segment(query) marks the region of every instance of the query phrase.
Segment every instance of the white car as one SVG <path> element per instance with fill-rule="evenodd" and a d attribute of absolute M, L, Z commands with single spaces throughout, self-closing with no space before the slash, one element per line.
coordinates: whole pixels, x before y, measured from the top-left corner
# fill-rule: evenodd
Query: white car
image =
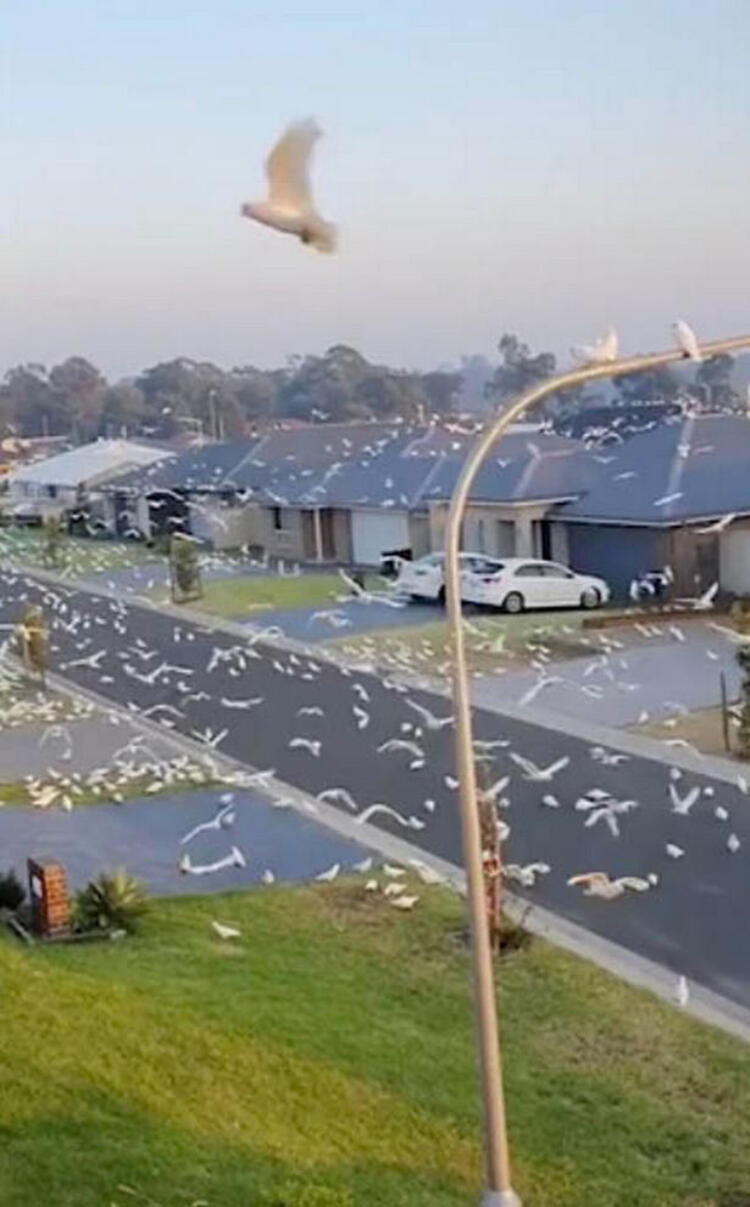
<path fill-rule="evenodd" d="M 431 553 L 414 561 L 405 561 L 401 563 L 395 586 L 400 593 L 405 594 L 416 600 L 428 600 L 443 603 L 445 599 L 444 578 L 444 553 Z M 481 554 L 467 553 L 459 553 L 463 600 L 469 598 L 464 592 L 475 579 L 484 574 L 490 575 L 502 568 L 504 563 L 498 559 L 489 558 Z"/>
<path fill-rule="evenodd" d="M 527 608 L 580 607 L 591 609 L 608 602 L 611 589 L 603 579 L 579 574 L 560 564 L 539 559 L 513 558 L 496 559 L 477 553 L 460 553 L 462 601 L 501 608 L 510 613 L 518 613 Z M 396 584 L 398 590 L 416 600 L 444 601 L 444 553 L 434 553 L 414 561 L 402 563 Z"/>
<path fill-rule="evenodd" d="M 610 588 L 602 578 L 577 573 L 558 563 L 539 559 L 521 558 L 505 558 L 493 567 L 481 568 L 466 575 L 462 590 L 462 597 L 465 601 L 504 609 L 508 613 L 518 613 L 528 608 L 570 607 L 592 609 L 600 606 L 610 599 Z"/>

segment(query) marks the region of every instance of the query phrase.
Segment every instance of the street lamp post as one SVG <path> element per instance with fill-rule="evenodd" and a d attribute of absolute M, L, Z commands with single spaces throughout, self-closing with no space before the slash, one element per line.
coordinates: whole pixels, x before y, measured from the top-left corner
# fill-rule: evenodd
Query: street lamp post
<path fill-rule="evenodd" d="M 472 485 L 485 456 L 527 408 L 558 391 L 597 380 L 620 377 L 683 360 L 685 355 L 679 348 L 664 352 L 585 366 L 548 379 L 521 394 L 501 412 L 490 419 L 472 447 L 461 470 L 450 502 L 445 533 L 445 583 L 449 641 L 452 653 L 452 672 L 460 814 L 472 945 L 473 973 L 480 1077 L 483 1111 L 485 1181 L 481 1207 L 521 1207 L 511 1183 L 491 948 L 484 896 L 482 858 L 472 735 L 471 707 L 463 629 L 459 569 L 459 549 L 462 518 Z M 750 348 L 750 334 L 703 344 L 701 350 L 703 358 Z"/>

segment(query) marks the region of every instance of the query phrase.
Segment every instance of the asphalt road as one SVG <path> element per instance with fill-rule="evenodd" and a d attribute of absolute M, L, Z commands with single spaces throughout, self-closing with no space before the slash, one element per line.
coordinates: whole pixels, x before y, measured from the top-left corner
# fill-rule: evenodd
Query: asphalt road
<path fill-rule="evenodd" d="M 313 794 L 335 787 L 346 788 L 360 812 L 376 802 L 396 808 L 406 825 L 382 813 L 370 821 L 452 862 L 460 862 L 460 833 L 455 791 L 452 728 L 403 731 L 421 720 L 408 701 L 427 707 L 440 718 L 450 712 L 445 699 L 401 689 L 372 675 L 341 670 L 317 658 L 246 641 L 133 604 L 0 572 L 0 622 L 17 621 L 25 601 L 42 602 L 51 624 L 51 663 L 70 680 L 119 702 L 173 721 L 178 731 L 216 743 L 218 749 Z M 511 827 L 505 859 L 522 864 L 540 859 L 552 867 L 527 893 L 532 900 L 743 1005 L 750 1006 L 750 801 L 737 787 L 686 772 L 676 785 L 680 795 L 697 786 L 701 791 L 688 817 L 670 811 L 669 767 L 654 760 L 632 757 L 616 766 L 595 762 L 589 744 L 570 735 L 476 710 L 476 738 L 511 743 L 496 750 L 493 776 L 510 775 L 504 818 Z M 565 882 L 570 875 L 595 870 L 614 876 L 657 874 L 658 886 L 611 901 L 588 898 Z M 594 787 L 639 804 L 619 819 L 621 835 L 613 838 L 603 818 L 589 828 L 575 802 Z M 560 759 L 569 759 L 549 783 L 530 782 L 508 755 L 511 750 L 545 767 Z M 415 740 L 425 755 L 377 749 L 391 738 Z M 320 743 L 317 754 L 289 744 L 300 737 Z M 686 853 L 676 861 L 665 853 L 665 843 L 678 844 Z M 726 848 L 730 832 L 742 843 L 735 855 Z M 541 798 L 553 792 L 561 807 L 546 807 Z M 717 804 L 728 810 L 727 821 L 714 818 Z M 249 699 L 261 701 L 248 708 L 230 706 Z M 299 710 L 323 709 L 323 716 Z"/>

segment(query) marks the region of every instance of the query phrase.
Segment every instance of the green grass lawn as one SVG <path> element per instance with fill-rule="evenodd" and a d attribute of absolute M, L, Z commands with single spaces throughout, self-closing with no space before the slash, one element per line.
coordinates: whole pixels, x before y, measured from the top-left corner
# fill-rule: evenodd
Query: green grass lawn
<path fill-rule="evenodd" d="M 60 574 L 81 577 L 91 574 L 127 568 L 131 566 L 164 562 L 164 558 L 142 543 L 135 541 L 97 540 L 83 537 L 64 536 L 60 544 L 58 565 L 50 566 L 44 558 L 45 537 L 41 528 L 7 528 L 0 528 L 0 558 L 12 558 L 29 566 L 48 569 Z"/>
<path fill-rule="evenodd" d="M 183 765 L 173 761 L 167 766 L 166 762 L 161 764 L 158 771 L 153 767 L 134 777 L 115 767 L 110 767 L 100 776 L 79 775 L 76 779 L 71 774 L 64 783 L 44 775 L 37 777 L 37 782 L 45 789 L 58 788 L 57 796 L 48 804 L 40 805 L 26 780 L 0 782 L 0 807 L 21 807 L 58 809 L 66 807 L 65 802 L 74 807 L 112 803 L 143 796 L 155 797 L 167 793 L 180 796 L 187 791 L 235 783 L 232 773 L 219 780 L 216 772 L 193 762 Z"/>
<path fill-rule="evenodd" d="M 477 673 L 486 674 L 527 667 L 532 659 L 574 657 L 602 649 L 599 637 L 582 629 L 581 622 L 588 613 L 573 611 L 548 613 L 530 613 L 513 616 L 498 614 L 476 614 L 465 617 L 465 636 L 470 667 Z M 378 630 L 351 637 L 340 637 L 325 643 L 329 648 L 334 646 L 350 657 L 372 660 L 387 670 L 418 670 L 437 675 L 447 674 L 450 664 L 446 624 L 442 614 L 436 607 L 436 620 L 425 624 Z"/>
<path fill-rule="evenodd" d="M 139 937 L 119 944 L 29 949 L 0 936 L 3 1023 L 0 1027 L 0 1204 L 9 1207 L 48 1202 L 58 1207 L 105 1207 L 144 1203 L 166 1207 L 370 1207 L 473 1207 L 479 1197 L 478 1119 L 467 960 L 459 902 L 445 891 L 421 889 L 422 901 L 407 915 L 347 883 L 157 902 Z M 739 1207 L 750 1190 L 750 1050 L 539 941 L 504 960 L 499 982 L 514 1182 L 528 1207 Z M 241 927 L 241 941 L 221 945 L 209 929 L 212 918 Z"/>
<path fill-rule="evenodd" d="M 215 580 L 204 578 L 202 598 L 189 605 L 193 608 L 223 617 L 241 617 L 247 615 L 250 619 L 256 613 L 262 616 L 263 611 L 315 607 L 334 607 L 337 597 L 349 594 L 346 585 L 337 574 L 300 574 L 292 576 L 267 575 Z M 170 596 L 161 588 L 151 594 L 158 601 L 166 601 Z"/>

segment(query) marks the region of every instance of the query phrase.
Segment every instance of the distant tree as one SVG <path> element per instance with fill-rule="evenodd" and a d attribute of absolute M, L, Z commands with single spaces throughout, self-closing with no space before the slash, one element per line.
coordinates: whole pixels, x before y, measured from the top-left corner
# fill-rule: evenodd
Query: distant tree
<path fill-rule="evenodd" d="M 617 394 L 617 402 L 624 404 L 658 401 L 672 402 L 676 399 L 680 391 L 679 377 L 667 366 L 618 377 L 614 383 Z"/>
<path fill-rule="evenodd" d="M 508 401 L 529 388 L 553 375 L 556 367 L 554 354 L 543 352 L 533 356 L 528 345 L 523 343 L 514 334 L 504 333 L 497 346 L 501 356 L 501 363 L 496 367 L 490 380 L 487 384 L 487 392 L 490 397 L 502 403 Z"/>
<path fill-rule="evenodd" d="M 230 376 L 235 399 L 241 413 L 246 421 L 251 422 L 267 418 L 273 413 L 277 402 L 280 384 L 277 374 L 264 371 L 250 365 L 233 368 Z"/>
<path fill-rule="evenodd" d="M 502 405 L 510 402 L 523 392 L 553 376 L 556 371 L 556 357 L 548 352 L 533 354 L 527 344 L 523 343 L 514 334 L 504 333 L 497 346 L 501 356 L 501 362 L 495 369 L 485 388 L 488 398 L 493 402 Z M 539 418 L 544 415 L 551 416 L 563 412 L 567 413 L 579 405 L 583 392 L 579 387 L 559 392 L 537 407 L 530 418 Z"/>
<path fill-rule="evenodd" d="M 196 371 L 197 363 L 187 358 L 180 358 L 167 362 L 162 362 L 144 370 L 134 383 L 144 398 L 146 421 L 155 434 L 167 437 L 182 431 L 181 419 L 198 416 L 198 404 L 203 385 Z"/>
<path fill-rule="evenodd" d="M 34 363 L 11 368 L 5 375 L 0 391 L 3 409 L 9 415 L 18 434 L 29 437 L 67 434 L 70 430 L 71 415 L 69 407 L 55 392 L 50 383 L 46 368 L 42 365 Z"/>
<path fill-rule="evenodd" d="M 430 412 L 434 415 L 444 416 L 456 413 L 460 408 L 459 402 L 462 383 L 462 374 L 456 371 L 440 370 L 435 370 L 421 374 L 421 386 L 425 394 Z"/>
<path fill-rule="evenodd" d="M 101 373 L 83 357 L 73 356 L 52 368 L 49 374 L 49 384 L 61 410 L 70 415 L 70 421 L 75 435 L 84 440 L 93 438 L 99 431 L 104 400 L 108 384 Z"/>
<path fill-rule="evenodd" d="M 714 412 L 738 411 L 741 406 L 741 397 L 732 384 L 732 377 L 734 369 L 734 358 L 727 354 L 721 354 L 703 361 L 696 372 L 695 389 L 704 409 Z"/>
<path fill-rule="evenodd" d="M 464 411 L 486 411 L 488 403 L 487 385 L 493 375 L 494 368 L 491 362 L 483 355 L 473 354 L 468 356 L 462 356 L 460 360 L 459 369 L 461 377 L 460 398 L 460 409 Z"/>
<path fill-rule="evenodd" d="M 107 387 L 103 398 L 99 424 L 99 434 L 108 437 L 135 435 L 140 431 L 146 416 L 146 406 L 143 394 L 136 386 L 124 381 Z"/>

